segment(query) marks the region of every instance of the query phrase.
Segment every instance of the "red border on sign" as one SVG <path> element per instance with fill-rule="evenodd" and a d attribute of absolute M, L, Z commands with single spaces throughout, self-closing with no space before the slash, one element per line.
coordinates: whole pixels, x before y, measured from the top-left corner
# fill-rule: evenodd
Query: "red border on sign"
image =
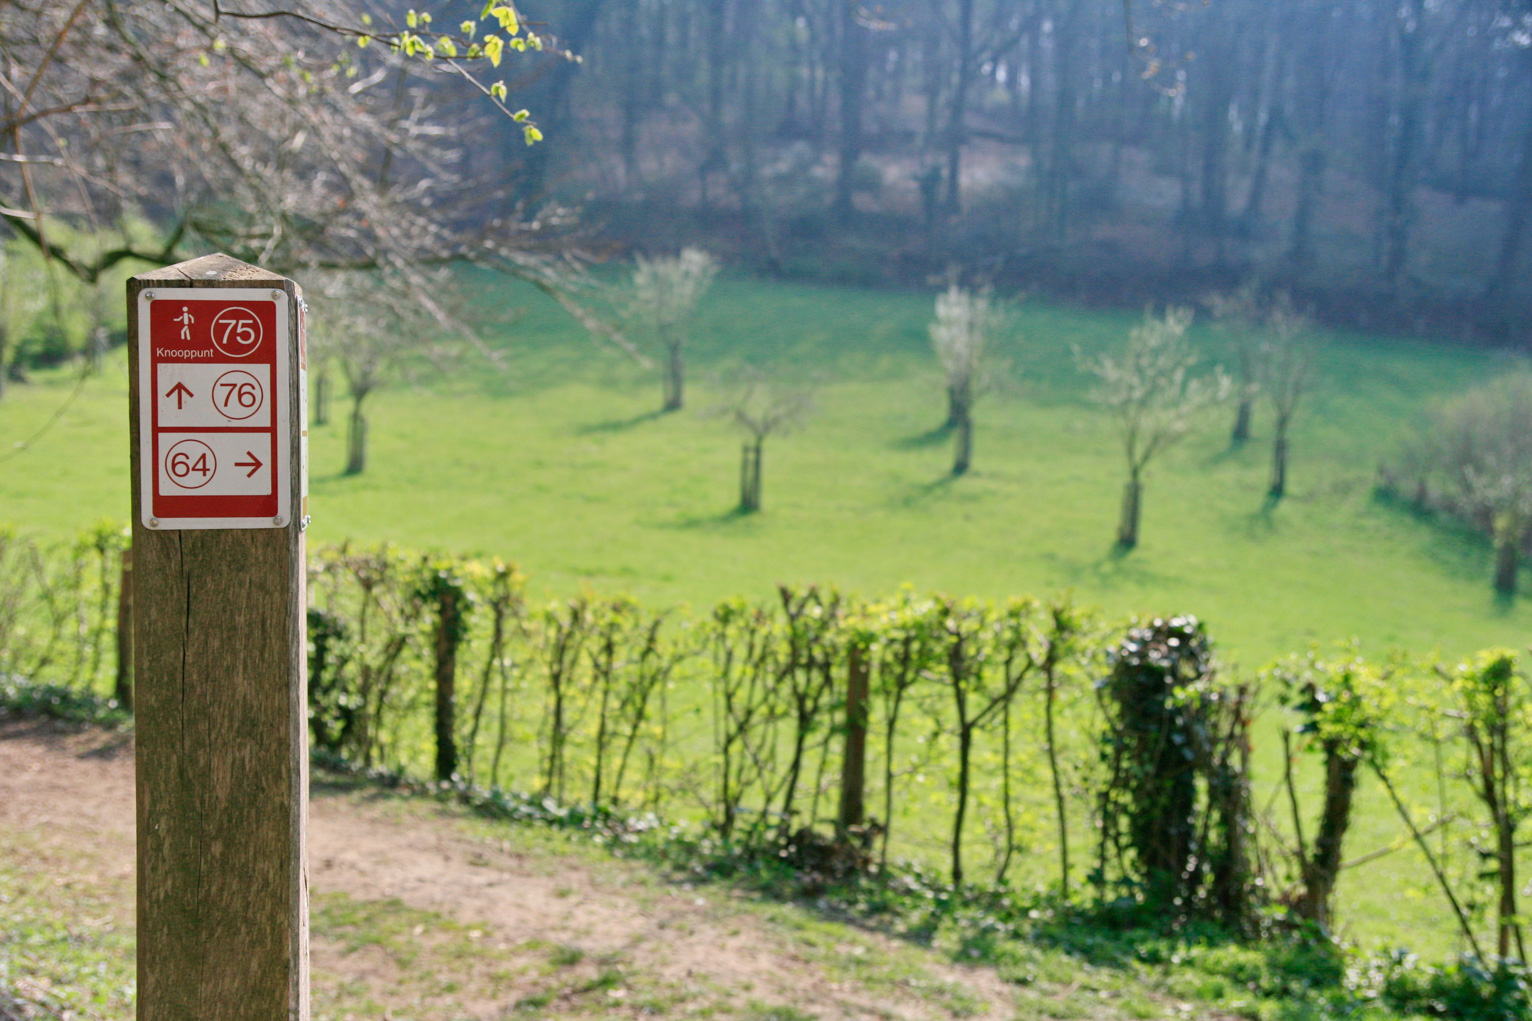
<path fill-rule="evenodd" d="M 187 432 L 249 435 L 252 449 L 258 442 L 267 453 L 271 488 L 268 494 L 215 495 L 168 495 L 161 492 L 162 455 L 158 397 L 161 365 L 208 363 L 269 366 L 273 389 L 280 385 L 277 372 L 278 345 L 287 340 L 278 336 L 276 305 L 271 301 L 204 299 L 174 295 L 154 301 L 149 306 L 149 356 L 151 368 L 153 477 L 152 514 L 160 519 L 273 517 L 280 513 L 277 473 L 286 467 L 278 462 L 277 412 L 279 396 L 273 391 L 262 422 L 215 427 L 170 427 L 178 440 Z M 213 345 L 212 323 L 221 311 L 241 307 L 255 316 L 263 328 L 260 342 L 248 356 L 232 358 Z M 179 319 L 184 311 L 193 317 L 189 325 Z M 183 327 L 189 336 L 182 340 Z"/>

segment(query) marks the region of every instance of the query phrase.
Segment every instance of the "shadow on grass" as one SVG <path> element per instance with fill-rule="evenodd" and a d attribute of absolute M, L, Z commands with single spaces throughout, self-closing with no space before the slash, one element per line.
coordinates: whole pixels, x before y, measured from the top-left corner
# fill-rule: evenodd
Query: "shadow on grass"
<path fill-rule="evenodd" d="M 1277 526 L 1275 514 L 1283 499 L 1268 492 L 1263 499 L 1261 506 L 1250 514 L 1247 519 L 1248 525 L 1247 531 L 1252 537 L 1261 534 L 1269 535 L 1275 533 Z"/>
<path fill-rule="evenodd" d="M 1202 463 L 1203 467 L 1214 468 L 1229 462 L 1241 461 L 1242 456 L 1247 454 L 1251 447 L 1251 440 L 1231 440 L 1227 446 L 1213 453 L 1205 458 Z"/>
<path fill-rule="evenodd" d="M 911 450 L 924 449 L 939 445 L 949 439 L 953 433 L 952 425 L 945 424 L 915 435 L 904 437 L 893 441 L 890 445 L 891 449 L 902 450 Z"/>
<path fill-rule="evenodd" d="M 898 498 L 894 501 L 895 505 L 902 508 L 908 508 L 917 506 L 948 491 L 960 477 L 947 473 L 931 481 L 915 486 L 902 497 Z"/>
<path fill-rule="evenodd" d="M 574 430 L 575 434 L 583 436 L 608 434 L 626 431 L 648 422 L 664 417 L 666 413 L 659 408 L 622 419 L 614 419 L 577 426 Z"/>
<path fill-rule="evenodd" d="M 682 530 L 699 530 L 721 527 L 756 518 L 760 512 L 748 510 L 737 506 L 725 512 L 713 514 L 683 516 L 661 527 Z"/>
<path fill-rule="evenodd" d="M 1060 556 L 1052 558 L 1054 564 L 1074 583 L 1090 583 L 1111 591 L 1123 585 L 1151 586 L 1162 585 L 1168 580 L 1167 576 L 1146 564 L 1138 548 L 1124 547 L 1121 543 L 1113 542 L 1096 558 Z"/>
<path fill-rule="evenodd" d="M 1431 561 L 1454 576 L 1466 580 L 1481 580 L 1489 588 L 1493 562 L 1493 547 L 1489 537 L 1462 521 L 1393 492 L 1383 485 L 1374 486 L 1371 499 L 1373 506 L 1400 520 L 1409 521 L 1422 528 L 1423 540 L 1420 549 Z M 1511 608 L 1496 606 L 1503 613 Z"/>

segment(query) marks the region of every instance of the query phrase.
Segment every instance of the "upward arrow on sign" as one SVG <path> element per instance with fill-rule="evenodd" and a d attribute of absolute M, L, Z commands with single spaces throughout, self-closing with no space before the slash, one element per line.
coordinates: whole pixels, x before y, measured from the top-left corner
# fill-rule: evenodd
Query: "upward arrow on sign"
<path fill-rule="evenodd" d="M 175 397 L 177 401 L 177 410 L 182 410 L 184 400 L 195 396 L 193 392 L 182 383 L 179 382 L 164 395 L 167 397 Z"/>

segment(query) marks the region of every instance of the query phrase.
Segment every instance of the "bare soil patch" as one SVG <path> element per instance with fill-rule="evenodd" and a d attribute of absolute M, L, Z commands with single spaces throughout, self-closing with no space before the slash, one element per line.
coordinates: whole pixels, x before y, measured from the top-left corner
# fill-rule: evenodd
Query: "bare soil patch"
<path fill-rule="evenodd" d="M 734 1016 L 764 1021 L 858 1018 L 1014 1017 L 1023 1000 L 1029 1016 L 1047 1016 L 1048 990 L 1020 992 L 990 969 L 954 967 L 941 956 L 874 933 L 832 926 L 793 909 L 752 904 L 715 886 L 693 890 L 640 866 L 595 853 L 560 854 L 530 831 L 484 823 L 438 805 L 319 782 L 311 804 L 310 868 L 315 924 L 313 960 L 316 1016 L 411 1018 L 571 1017 L 597 1013 L 639 1016 Z M 28 867 L 51 872 L 54 884 L 117 885 L 116 922 L 131 926 L 135 846 L 132 736 L 0 717 L 0 854 L 12 843 L 32 849 Z"/>

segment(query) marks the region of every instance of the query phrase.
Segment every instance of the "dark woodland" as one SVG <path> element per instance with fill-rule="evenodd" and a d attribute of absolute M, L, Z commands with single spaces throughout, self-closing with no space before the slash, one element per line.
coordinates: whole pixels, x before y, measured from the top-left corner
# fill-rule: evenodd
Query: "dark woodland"
<path fill-rule="evenodd" d="M 520 202 L 574 201 L 600 237 L 653 252 L 701 242 L 766 273 L 866 284 L 921 284 L 954 266 L 975 280 L 1110 305 L 1185 298 L 1251 278 L 1291 290 L 1331 322 L 1519 340 L 1529 295 L 1527 218 L 1532 189 L 1532 7 L 1523 0 L 1192 0 L 1182 3 L 1109 0 L 567 0 L 539 4 L 535 12 L 584 63 L 546 59 L 526 76 L 520 96 L 554 131 L 530 152 L 513 130 L 504 135 Z"/>

